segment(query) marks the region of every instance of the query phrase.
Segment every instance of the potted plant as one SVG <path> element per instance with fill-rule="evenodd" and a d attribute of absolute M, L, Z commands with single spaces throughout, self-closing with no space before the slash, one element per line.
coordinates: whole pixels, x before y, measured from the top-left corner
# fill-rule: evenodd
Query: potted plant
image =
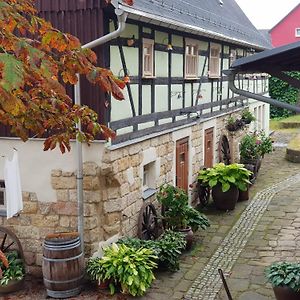
<path fill-rule="evenodd" d="M 241 118 L 245 124 L 250 124 L 251 122 L 256 120 L 254 116 L 249 110 L 250 109 L 244 109 L 242 112 Z"/>
<path fill-rule="evenodd" d="M 144 248 L 140 248 L 138 249 L 121 244 L 122 245 L 113 244 L 112 246 L 105 248 L 103 257 L 99 258 L 92 258 L 88 261 L 87 268 L 87 273 L 92 280 L 98 280 L 103 281 L 110 280 L 109 287 L 111 294 L 114 294 L 119 286 L 122 293 L 129 294 L 133 296 L 142 296 L 151 285 L 152 282 L 155 278 L 152 270 L 157 266 L 156 262 L 157 258 L 154 254 L 153 250 Z"/>
<path fill-rule="evenodd" d="M 258 140 L 260 141 L 259 146 L 259 152 L 262 158 L 263 158 L 265 154 L 270 153 L 273 151 L 273 147 L 272 140 L 269 136 L 266 135 L 264 131 L 261 131 L 258 136 Z"/>
<path fill-rule="evenodd" d="M 24 260 L 20 259 L 17 251 L 12 251 L 5 254 L 0 250 L 0 268 L 1 272 L 0 281 L 0 294 L 14 292 L 20 290 L 24 283 L 25 271 L 24 264 Z"/>
<path fill-rule="evenodd" d="M 215 202 L 217 208 L 221 210 L 233 210 L 238 199 L 239 190 L 246 191 L 250 183 L 249 179 L 251 172 L 245 168 L 243 164 L 232 164 L 226 165 L 223 163 L 218 163 L 213 168 L 209 168 L 205 170 L 200 170 L 198 176 L 198 180 L 200 180 L 208 185 L 212 188 L 212 196 Z"/>
<path fill-rule="evenodd" d="M 195 214 L 198 214 L 200 219 L 205 223 L 207 219 L 199 212 L 194 209 L 188 205 L 188 195 L 184 190 L 169 184 L 163 184 L 160 188 L 157 194 L 158 201 L 162 204 L 163 212 L 163 220 L 166 228 L 167 228 L 182 232 L 186 238 L 187 244 L 186 248 L 188 249 L 191 247 L 193 240 L 193 232 L 191 226 L 196 224 L 192 218 L 192 215 L 194 219 Z"/>
<path fill-rule="evenodd" d="M 251 172 L 253 168 L 253 173 L 254 177 L 256 177 L 261 161 L 261 154 L 260 143 L 261 143 L 256 134 L 246 134 L 241 140 L 239 150 L 240 148 L 240 163 L 244 164 L 245 165 L 253 165 L 254 167 L 249 169 L 251 169 Z"/>
<path fill-rule="evenodd" d="M 275 296 L 277 300 L 296 300 L 300 299 L 300 263 L 284 262 L 278 262 L 274 263 L 266 269 L 266 276 L 269 282 L 272 284 Z"/>
<path fill-rule="evenodd" d="M 237 131 L 238 129 L 236 122 L 236 119 L 231 116 L 227 119 L 227 123 L 226 128 L 228 131 Z"/>

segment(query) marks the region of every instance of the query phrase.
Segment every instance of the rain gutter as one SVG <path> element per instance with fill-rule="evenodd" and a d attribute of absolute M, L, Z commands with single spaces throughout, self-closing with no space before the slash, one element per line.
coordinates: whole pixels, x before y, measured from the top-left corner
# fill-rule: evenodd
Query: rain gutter
<path fill-rule="evenodd" d="M 76 137 L 76 149 L 77 171 L 76 177 L 77 187 L 77 193 L 78 215 L 78 231 L 80 236 L 81 242 L 81 249 L 84 256 L 84 210 L 83 187 L 83 162 L 82 147 L 82 143 Z M 115 8 L 115 14 L 117 15 L 118 23 L 118 28 L 114 31 L 108 34 L 86 44 L 82 46 L 83 49 L 88 48 L 93 48 L 103 44 L 121 35 L 124 30 L 126 26 L 126 21 L 128 14 L 121 8 L 119 6 L 118 0 L 112 0 L 111 3 Z M 81 105 L 80 84 L 79 76 L 77 74 L 78 78 L 78 83 L 74 86 L 75 92 L 75 104 Z M 81 132 L 81 123 L 79 122 L 75 127 Z"/>
<path fill-rule="evenodd" d="M 229 87 L 233 93 L 250 98 L 263 102 L 285 109 L 287 109 L 295 112 L 300 113 L 300 107 L 286 103 L 287 102 L 282 102 L 278 100 L 264 96 L 260 95 L 237 88 L 235 84 L 235 79 L 237 74 L 239 73 L 238 70 L 232 69 L 228 69 L 230 70 L 224 70 L 223 73 L 228 76 Z"/>

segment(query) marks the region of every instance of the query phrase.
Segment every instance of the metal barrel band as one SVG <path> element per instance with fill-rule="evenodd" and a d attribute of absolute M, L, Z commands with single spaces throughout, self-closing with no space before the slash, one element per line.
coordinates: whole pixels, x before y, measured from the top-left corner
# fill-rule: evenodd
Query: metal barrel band
<path fill-rule="evenodd" d="M 53 298 L 56 298 L 61 299 L 73 297 L 79 294 L 82 288 L 81 286 L 77 287 L 77 288 L 66 291 L 56 291 L 48 290 L 47 288 L 47 295 Z"/>
<path fill-rule="evenodd" d="M 80 242 L 77 243 L 73 245 L 65 246 L 64 247 L 60 246 L 58 248 L 57 244 L 56 246 L 48 245 L 44 244 L 44 248 L 45 250 L 58 251 L 71 250 L 78 247 L 80 244 Z"/>
<path fill-rule="evenodd" d="M 64 262 L 68 261 L 75 260 L 83 256 L 83 255 L 82 251 L 79 255 L 73 257 L 65 258 L 48 258 L 44 256 L 43 255 L 43 259 L 46 261 L 53 262 Z"/>
<path fill-rule="evenodd" d="M 84 278 L 84 275 L 82 275 L 73 279 L 62 281 L 55 280 L 51 280 L 44 278 L 43 277 L 44 282 L 46 282 L 52 284 L 63 284 L 70 283 L 74 282 L 79 281 Z"/>

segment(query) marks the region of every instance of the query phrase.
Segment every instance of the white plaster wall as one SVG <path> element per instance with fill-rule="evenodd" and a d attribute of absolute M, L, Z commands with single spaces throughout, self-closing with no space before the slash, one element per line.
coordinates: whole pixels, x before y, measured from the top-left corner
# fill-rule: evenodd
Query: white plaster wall
<path fill-rule="evenodd" d="M 58 148 L 51 151 L 43 151 L 43 140 L 30 140 L 25 143 L 18 139 L 8 139 L 0 138 L 0 156 L 6 156 L 0 158 L 0 179 L 4 179 L 3 174 L 5 160 L 6 158 L 10 159 L 13 154 L 13 147 L 15 147 L 18 151 L 22 190 L 36 193 L 39 201 L 46 202 L 56 201 L 56 194 L 51 185 L 51 170 L 56 169 L 61 169 L 65 171 L 75 172 L 77 168 L 75 147 L 75 142 L 70 143 L 72 148 L 70 153 L 61 154 Z M 104 142 L 94 142 L 90 147 L 84 144 L 83 147 L 83 161 L 91 161 L 95 162 L 99 165 L 101 165 L 102 157 L 104 150 Z"/>

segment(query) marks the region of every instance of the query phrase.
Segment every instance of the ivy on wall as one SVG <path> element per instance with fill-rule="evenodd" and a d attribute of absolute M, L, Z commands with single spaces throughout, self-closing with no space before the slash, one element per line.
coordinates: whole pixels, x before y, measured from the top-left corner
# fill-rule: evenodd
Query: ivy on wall
<path fill-rule="evenodd" d="M 299 102 L 299 90 L 290 86 L 289 84 L 275 77 L 271 77 L 269 81 L 269 89 L 270 97 L 274 99 L 275 99 L 292 104 L 295 104 Z M 271 106 L 270 109 L 270 114 L 271 118 L 282 117 L 287 117 L 293 114 L 291 111 L 273 106 Z M 300 79 L 300 72 L 287 72 L 290 76 L 295 78 Z"/>

